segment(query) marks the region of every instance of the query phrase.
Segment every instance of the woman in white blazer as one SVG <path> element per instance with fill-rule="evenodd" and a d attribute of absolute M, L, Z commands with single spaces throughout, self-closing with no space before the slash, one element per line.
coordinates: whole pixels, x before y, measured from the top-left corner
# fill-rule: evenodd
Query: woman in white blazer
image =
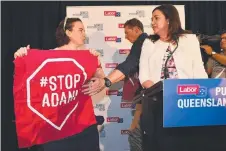
<path fill-rule="evenodd" d="M 168 5 L 162 5 L 155 8 L 152 13 L 152 27 L 155 35 L 150 35 L 149 38 L 144 41 L 140 58 L 139 71 L 139 79 L 141 83 L 144 88 L 148 88 L 163 79 L 183 79 L 204 78 L 208 78 L 204 68 L 200 51 L 200 48 L 198 40 L 195 35 L 189 33 L 189 32 L 182 29 L 179 14 L 176 8 L 172 5 L 166 4 Z M 162 127 L 162 116 L 157 120 L 153 116 L 152 124 L 153 128 L 149 127 L 156 134 L 145 134 L 144 141 L 144 151 L 148 150 L 159 151 L 177 151 L 177 149 L 181 149 L 183 146 L 176 145 L 172 142 L 175 140 L 178 140 L 178 137 L 174 137 L 170 134 L 165 133 Z"/>
<path fill-rule="evenodd" d="M 162 5 L 155 8 L 152 15 L 152 27 L 155 35 L 150 35 L 149 39 L 145 39 L 143 46 L 140 59 L 140 63 L 139 78 L 141 83 L 144 88 L 148 88 L 159 81 L 165 78 L 193 79 L 194 78 L 208 78 L 207 74 L 205 71 L 201 56 L 200 50 L 200 46 L 198 40 L 194 34 L 189 34 L 189 32 L 182 29 L 178 12 L 176 8 L 172 5 Z M 164 76 L 164 71 L 167 75 L 167 77 Z M 164 67 L 168 67 L 165 71 Z"/>

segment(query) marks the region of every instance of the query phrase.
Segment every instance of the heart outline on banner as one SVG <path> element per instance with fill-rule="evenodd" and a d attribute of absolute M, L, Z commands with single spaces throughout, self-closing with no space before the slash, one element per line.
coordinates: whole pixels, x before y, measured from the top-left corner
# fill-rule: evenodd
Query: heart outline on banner
<path fill-rule="evenodd" d="M 87 74 L 84 69 L 75 59 L 69 58 L 53 58 L 51 59 L 47 59 L 44 61 L 42 63 L 27 79 L 26 84 L 27 82 L 26 88 L 27 86 L 27 105 L 29 109 L 37 115 L 48 123 L 56 129 L 59 130 L 61 130 L 70 116 L 76 109 L 78 106 L 79 102 L 76 103 L 76 104 L 71 111 L 70 111 L 62 122 L 60 126 L 58 126 L 52 122 L 43 115 L 41 113 L 31 106 L 30 95 L 30 82 L 34 77 L 47 63 L 52 62 L 59 62 L 70 61 L 74 63 L 78 68 L 82 70 L 84 77 L 83 85 L 87 78 Z"/>

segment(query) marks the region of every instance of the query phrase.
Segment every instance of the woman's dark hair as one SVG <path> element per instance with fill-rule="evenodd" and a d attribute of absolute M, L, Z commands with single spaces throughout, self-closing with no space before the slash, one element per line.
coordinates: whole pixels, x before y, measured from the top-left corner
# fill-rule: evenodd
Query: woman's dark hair
<path fill-rule="evenodd" d="M 75 22 L 82 22 L 81 19 L 77 18 L 66 18 L 60 22 L 56 30 L 56 39 L 58 46 L 59 47 L 69 43 L 70 39 L 69 41 L 69 38 L 66 34 L 66 30 L 72 31 L 74 21 Z"/>
<path fill-rule="evenodd" d="M 180 20 L 178 11 L 177 10 L 173 5 L 169 4 L 164 4 L 155 8 L 152 12 L 152 13 L 156 10 L 158 10 L 162 12 L 166 19 L 170 20 L 169 21 L 168 37 L 169 37 L 168 41 L 177 40 L 178 40 L 178 38 L 184 34 L 189 34 L 193 32 L 185 30 L 182 29 Z M 154 35 L 150 35 L 149 38 L 154 42 L 158 40 L 160 38 L 159 35 L 155 34 Z"/>

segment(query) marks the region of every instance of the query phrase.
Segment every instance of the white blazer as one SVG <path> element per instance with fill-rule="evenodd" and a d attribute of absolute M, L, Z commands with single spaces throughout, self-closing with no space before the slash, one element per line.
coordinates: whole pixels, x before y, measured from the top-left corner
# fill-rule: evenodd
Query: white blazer
<path fill-rule="evenodd" d="M 185 34 L 185 35 L 179 38 L 178 47 L 174 53 L 173 55 L 176 67 L 178 73 L 178 77 L 181 79 L 187 79 L 204 78 L 208 78 L 207 74 L 205 71 L 200 51 L 200 46 L 198 40 L 194 34 Z M 150 80 L 155 83 L 156 83 L 162 79 L 160 79 L 161 75 L 161 72 L 163 61 L 164 56 L 167 49 L 170 44 L 171 50 L 174 50 L 175 46 L 166 42 L 159 40 L 154 43 L 148 39 L 146 39 L 143 44 L 142 50 L 140 58 L 139 71 L 139 79 L 142 85 L 144 81 Z"/>

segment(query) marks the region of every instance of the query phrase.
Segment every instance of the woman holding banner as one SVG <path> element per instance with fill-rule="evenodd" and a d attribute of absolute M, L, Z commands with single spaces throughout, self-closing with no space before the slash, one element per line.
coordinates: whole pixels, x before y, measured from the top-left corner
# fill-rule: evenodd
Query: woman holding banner
<path fill-rule="evenodd" d="M 144 88 L 150 88 L 156 83 L 164 79 L 183 79 L 204 78 L 208 78 L 208 77 L 205 71 L 200 52 L 200 48 L 198 40 L 195 35 L 189 33 L 189 32 L 182 29 L 178 11 L 173 5 L 168 4 L 162 5 L 155 8 L 152 13 L 152 27 L 155 35 L 150 35 L 149 38 L 144 41 L 145 44 L 142 50 L 140 59 L 140 63 L 139 78 L 141 83 Z M 181 150 L 184 146 L 174 146 L 172 149 L 174 138 L 170 134 L 166 134 L 162 126 L 162 120 L 157 121 L 155 120 L 153 124 L 154 138 L 151 138 L 148 133 L 145 143 L 148 144 L 144 150 L 147 151 L 151 150 L 156 151 L 169 151 L 173 150 L 176 151 L 177 149 Z"/>
<path fill-rule="evenodd" d="M 96 123 L 96 119 L 94 114 L 92 101 L 87 100 L 84 106 L 87 116 L 83 117 L 83 123 L 76 125 L 72 128 L 77 129 L 79 126 L 80 131 L 72 136 L 58 140 L 54 141 L 46 142 L 45 144 L 37 145 L 38 151 L 99 151 L 99 135 Z M 66 18 L 61 21 L 56 31 L 56 39 L 59 46 L 54 50 L 86 50 L 84 43 L 85 39 L 85 31 L 84 26 L 82 22 L 79 18 Z M 14 55 L 15 58 L 23 56 L 29 54 L 27 50 L 31 48 L 29 45 L 26 47 L 20 48 Z M 104 73 L 101 67 L 100 61 L 94 76 L 99 77 L 104 77 Z M 99 99 L 105 95 L 105 89 L 96 95 L 99 95 L 95 97 L 94 95 L 95 99 Z M 95 56 L 99 56 L 97 52 L 93 50 L 89 52 Z M 84 120 L 86 120 L 86 125 L 84 125 Z M 84 119 L 85 117 L 88 119 Z"/>

